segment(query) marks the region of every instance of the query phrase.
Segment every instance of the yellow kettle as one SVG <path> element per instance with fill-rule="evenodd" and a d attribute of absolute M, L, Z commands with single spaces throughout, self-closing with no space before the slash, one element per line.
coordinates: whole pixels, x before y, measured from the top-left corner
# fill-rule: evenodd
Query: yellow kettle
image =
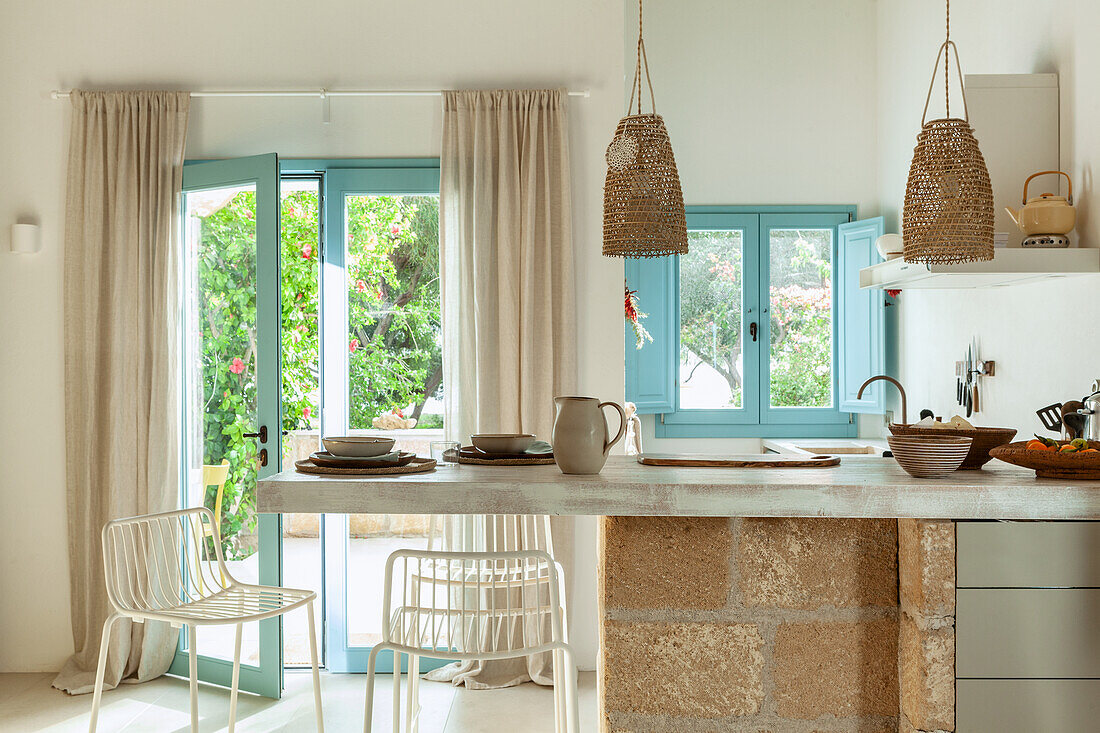
<path fill-rule="evenodd" d="M 1015 210 L 1009 207 L 1005 209 L 1022 232 L 1026 235 L 1051 234 L 1062 235 L 1067 234 L 1074 229 L 1076 216 L 1072 194 L 1072 181 L 1067 173 L 1060 171 L 1043 171 L 1031 175 L 1025 181 L 1022 207 Z M 1068 196 L 1064 197 L 1049 193 L 1044 193 L 1037 197 L 1028 198 L 1028 185 L 1035 177 L 1048 174 L 1058 174 L 1066 177 L 1068 185 Z"/>

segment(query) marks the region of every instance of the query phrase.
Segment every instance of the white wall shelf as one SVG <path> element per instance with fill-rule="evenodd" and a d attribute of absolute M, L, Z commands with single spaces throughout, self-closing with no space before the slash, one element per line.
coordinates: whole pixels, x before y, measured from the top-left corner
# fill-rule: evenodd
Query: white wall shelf
<path fill-rule="evenodd" d="M 927 265 L 907 263 L 900 257 L 860 269 L 860 289 L 967 289 L 1004 286 L 1056 278 L 1100 274 L 1100 249 L 1075 247 L 1064 249 L 1032 249 L 1010 248 L 996 249 L 994 260 L 948 265 Z"/>

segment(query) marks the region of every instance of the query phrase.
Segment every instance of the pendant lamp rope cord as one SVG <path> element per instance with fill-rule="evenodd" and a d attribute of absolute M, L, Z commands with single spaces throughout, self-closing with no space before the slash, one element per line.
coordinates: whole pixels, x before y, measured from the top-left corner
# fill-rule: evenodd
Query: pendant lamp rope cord
<path fill-rule="evenodd" d="M 631 89 L 631 95 L 626 114 L 631 116 L 636 92 L 638 103 L 638 114 L 642 115 L 642 99 L 643 91 L 641 74 L 644 65 L 645 78 L 650 92 L 652 113 L 656 115 L 655 102 L 643 37 L 643 0 L 638 0 L 638 35 L 635 77 Z"/>
<path fill-rule="evenodd" d="M 945 99 L 946 117 L 950 119 L 950 103 L 949 80 L 949 65 L 945 60 Z M 946 18 L 945 22 L 946 28 L 946 36 L 945 43 L 950 43 L 950 0 L 945 0 L 946 12 Z"/>

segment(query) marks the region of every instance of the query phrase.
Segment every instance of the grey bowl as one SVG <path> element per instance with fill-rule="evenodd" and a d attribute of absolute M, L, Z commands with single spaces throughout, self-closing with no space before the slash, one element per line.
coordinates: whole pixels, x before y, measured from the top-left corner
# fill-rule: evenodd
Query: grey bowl
<path fill-rule="evenodd" d="M 328 452 L 334 456 L 349 457 L 374 457 L 391 453 L 396 439 L 386 437 L 374 436 L 337 436 L 321 439 Z"/>

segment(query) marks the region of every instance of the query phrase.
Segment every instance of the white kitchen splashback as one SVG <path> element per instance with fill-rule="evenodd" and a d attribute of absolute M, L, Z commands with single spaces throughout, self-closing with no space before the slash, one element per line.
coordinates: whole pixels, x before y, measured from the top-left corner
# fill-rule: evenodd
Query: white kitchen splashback
<path fill-rule="evenodd" d="M 906 388 L 912 414 L 926 407 L 946 418 L 962 409 L 956 404 L 954 366 L 974 337 L 978 340 L 982 358 L 996 360 L 996 376 L 980 380 L 981 411 L 970 420 L 979 425 L 1017 428 L 1023 436 L 1044 432 L 1035 412 L 1039 407 L 1084 396 L 1095 378 L 1100 378 L 1100 343 L 1095 338 L 1095 324 L 1100 318 L 1100 299 L 1094 296 L 1100 277 L 1089 277 L 983 290 L 904 291 L 899 298 L 898 322 L 903 336 L 900 346 L 901 379 Z"/>

